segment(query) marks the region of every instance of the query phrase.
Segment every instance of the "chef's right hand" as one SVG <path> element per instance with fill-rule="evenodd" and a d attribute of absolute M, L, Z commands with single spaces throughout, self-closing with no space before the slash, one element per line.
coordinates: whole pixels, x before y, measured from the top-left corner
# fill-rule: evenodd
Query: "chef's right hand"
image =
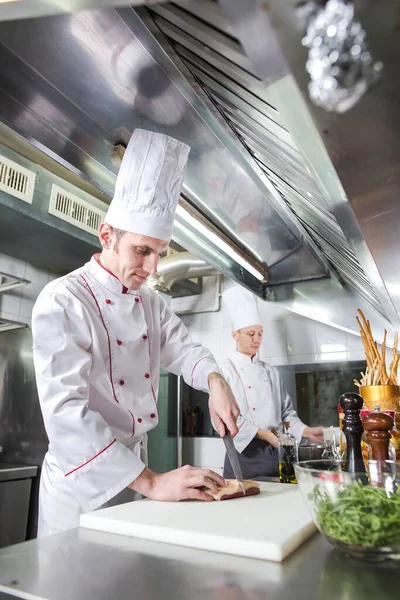
<path fill-rule="evenodd" d="M 272 431 L 268 430 L 263 430 L 259 429 L 257 433 L 257 437 L 265 441 L 275 448 L 278 448 L 278 438 Z"/>
<path fill-rule="evenodd" d="M 204 486 L 210 489 L 213 493 L 217 493 L 217 486 L 224 486 L 225 482 L 224 478 L 210 470 L 201 469 L 186 465 L 182 467 L 162 474 L 154 473 L 146 467 L 144 470 L 128 487 L 148 498 L 152 500 L 175 502 L 187 499 L 194 499 L 206 501 L 206 502 L 213 501 L 212 497 L 199 489 Z"/>

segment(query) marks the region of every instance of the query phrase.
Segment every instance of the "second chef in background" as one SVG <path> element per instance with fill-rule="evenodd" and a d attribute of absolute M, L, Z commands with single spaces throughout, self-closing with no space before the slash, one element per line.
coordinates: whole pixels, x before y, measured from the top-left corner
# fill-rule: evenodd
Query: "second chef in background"
<path fill-rule="evenodd" d="M 300 442 L 303 437 L 314 443 L 323 443 L 322 427 L 309 427 L 301 421 L 294 409 L 292 401 L 284 387 L 278 370 L 273 366 L 258 359 L 257 354 L 262 341 L 263 329 L 254 294 L 240 286 L 235 286 L 224 292 L 223 297 L 231 318 L 233 337 L 236 342 L 236 350 L 230 358 L 221 362 L 220 367 L 233 392 L 241 411 L 238 421 L 239 432 L 234 440 L 243 477 L 249 479 L 259 476 L 278 476 L 278 439 L 274 431 L 283 431 L 283 422 L 289 421 L 291 434 Z M 224 478 L 233 478 L 234 476 L 229 460 L 225 457 Z"/>

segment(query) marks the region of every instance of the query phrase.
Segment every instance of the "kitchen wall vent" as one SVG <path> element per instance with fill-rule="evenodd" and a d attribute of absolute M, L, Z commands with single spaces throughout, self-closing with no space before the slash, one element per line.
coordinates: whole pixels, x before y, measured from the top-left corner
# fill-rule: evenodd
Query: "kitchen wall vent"
<path fill-rule="evenodd" d="M 53 184 L 51 190 L 50 202 L 48 212 L 53 215 L 90 233 L 97 236 L 98 228 L 101 223 L 104 219 L 106 213 L 57 185 Z"/>
<path fill-rule="evenodd" d="M 21 166 L 17 163 L 9 159 L 2 155 L 0 155 L 0 190 L 5 192 L 12 196 L 28 203 L 32 204 L 34 192 L 36 176 L 36 173 Z"/>

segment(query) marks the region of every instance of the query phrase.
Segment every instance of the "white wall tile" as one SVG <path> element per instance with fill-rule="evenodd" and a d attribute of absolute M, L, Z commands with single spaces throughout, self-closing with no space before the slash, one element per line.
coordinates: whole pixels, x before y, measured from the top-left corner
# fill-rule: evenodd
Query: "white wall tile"
<path fill-rule="evenodd" d="M 366 359 L 364 350 L 358 349 L 360 350 L 350 350 L 347 352 L 349 361 L 365 361 Z M 390 360 L 389 363 L 390 365 Z"/>
<path fill-rule="evenodd" d="M 266 323 L 263 322 L 264 329 L 262 345 L 262 352 L 269 356 L 282 357 L 287 357 L 286 324 L 286 320 L 279 320 Z"/>
<path fill-rule="evenodd" d="M 194 314 L 183 314 L 179 316 L 191 333 L 192 332 L 198 331 L 201 332 L 202 330 L 202 316 L 199 312 Z"/>
<path fill-rule="evenodd" d="M 20 321 L 19 316 L 18 314 L 11 313 L 1 310 L 0 311 L 0 318 L 13 321 L 18 322 Z"/>
<path fill-rule="evenodd" d="M 223 352 L 223 341 L 219 331 L 209 330 L 211 331 L 206 331 L 202 333 L 203 344 L 210 349 L 216 359 L 216 360 L 220 360 L 224 357 Z"/>
<path fill-rule="evenodd" d="M 223 329 L 223 318 L 222 311 L 217 312 L 212 312 L 202 313 L 201 318 L 202 329 L 205 331 L 210 330 Z"/>
<path fill-rule="evenodd" d="M 180 310 L 181 306 L 181 298 L 172 298 L 171 303 L 171 308 L 174 312 L 178 312 Z"/>
<path fill-rule="evenodd" d="M 203 333 L 200 331 L 190 331 L 190 334 L 193 342 L 202 344 L 203 342 Z"/>
<path fill-rule="evenodd" d="M 41 270 L 29 264 L 26 264 L 25 278 L 33 284 L 39 285 L 43 288 L 48 282 L 49 274 L 47 270 Z"/>
<path fill-rule="evenodd" d="M 347 350 L 350 352 L 356 352 L 363 353 L 365 357 L 365 354 L 364 347 L 360 336 L 359 335 L 355 335 L 348 333 L 346 333 Z"/>
<path fill-rule="evenodd" d="M 20 310 L 21 296 L 21 288 L 17 288 L 8 292 L 0 294 L 0 311 L 16 315 L 19 315 Z"/>
<path fill-rule="evenodd" d="M 43 286 L 32 283 L 22 288 L 20 309 L 19 313 L 20 317 L 27 317 L 31 318 L 32 310 L 37 298 L 39 294 L 43 288 Z"/>
<path fill-rule="evenodd" d="M 263 359 L 261 360 L 264 360 L 275 366 L 284 366 L 290 364 L 289 357 L 287 356 L 278 356 L 276 357 L 270 357 L 269 360 Z"/>
<path fill-rule="evenodd" d="M 309 319 L 306 319 L 302 317 L 286 317 L 287 337 L 287 341 L 288 355 L 299 355 L 303 354 L 314 355 L 316 354 L 315 330 L 315 322 Z"/>
<path fill-rule="evenodd" d="M 221 288 L 222 292 L 224 292 L 234 286 L 237 285 L 236 282 L 233 281 L 227 277 L 223 276 L 221 282 Z"/>
<path fill-rule="evenodd" d="M 258 358 L 262 361 L 271 364 L 273 364 L 272 359 L 272 357 L 264 353 L 260 350 L 258 354 Z M 279 358 L 280 357 L 274 357 L 278 362 Z M 286 361 L 287 358 L 288 357 L 284 357 Z"/>
<path fill-rule="evenodd" d="M 223 322 L 223 326 L 232 328 L 232 324 L 230 315 L 223 301 L 222 304 L 222 308 Z"/>
<path fill-rule="evenodd" d="M 317 354 L 345 352 L 347 351 L 347 346 L 346 333 L 343 331 L 321 323 L 316 323 L 315 327 Z"/>
<path fill-rule="evenodd" d="M 317 361 L 317 355 L 315 354 L 302 354 L 300 355 L 293 354 L 289 355 L 288 356 L 288 360 L 287 364 L 298 364 L 298 365 L 314 363 Z"/>
<path fill-rule="evenodd" d="M 232 332 L 231 327 L 224 327 L 221 333 L 223 341 L 223 352 L 224 358 L 228 358 L 234 351 L 236 347 L 236 344 L 232 337 Z"/>
<path fill-rule="evenodd" d="M 323 353 L 317 354 L 316 361 L 319 362 L 335 362 L 348 361 L 349 359 L 349 353 L 346 351 L 339 351 L 337 352 L 328 352 L 330 353 L 325 352 Z"/>
<path fill-rule="evenodd" d="M 13 275 L 20 278 L 24 278 L 26 269 L 26 263 L 18 259 L 4 254 L 0 254 L 0 271 L 4 272 L 8 274 Z"/>

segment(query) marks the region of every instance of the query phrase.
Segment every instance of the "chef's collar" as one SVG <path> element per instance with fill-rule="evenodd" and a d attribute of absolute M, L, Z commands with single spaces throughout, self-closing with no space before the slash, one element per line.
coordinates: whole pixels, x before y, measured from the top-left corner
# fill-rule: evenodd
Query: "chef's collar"
<path fill-rule="evenodd" d="M 236 350 L 235 349 L 234 357 L 237 361 L 242 363 L 243 364 L 255 364 L 257 361 L 257 355 L 254 355 L 251 357 Z"/>
<path fill-rule="evenodd" d="M 88 268 L 90 272 L 96 280 L 109 290 L 117 294 L 131 294 L 138 295 L 140 292 L 130 290 L 124 286 L 118 278 L 104 267 L 99 261 L 100 253 L 93 255 L 88 265 Z"/>

